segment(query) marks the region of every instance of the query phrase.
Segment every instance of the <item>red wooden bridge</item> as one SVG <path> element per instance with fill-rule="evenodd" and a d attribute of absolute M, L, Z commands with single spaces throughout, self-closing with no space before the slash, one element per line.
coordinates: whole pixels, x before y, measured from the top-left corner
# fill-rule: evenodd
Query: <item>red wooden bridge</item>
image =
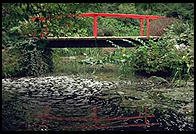
<path fill-rule="evenodd" d="M 93 17 L 93 36 L 89 37 L 46 37 L 47 40 L 49 40 L 47 47 L 52 48 L 74 47 L 115 47 L 111 44 L 113 43 L 116 44 L 120 46 L 126 47 L 130 47 L 131 46 L 130 42 L 124 41 L 127 40 L 136 43 L 142 44 L 135 40 L 137 38 L 142 39 L 157 38 L 160 36 L 150 36 L 150 21 L 152 20 L 156 20 L 164 17 L 160 16 L 145 15 L 125 14 L 120 14 L 100 13 L 83 13 L 85 14 L 77 15 L 68 15 L 68 17 L 74 17 L 72 16 L 79 17 Z M 139 19 L 140 25 L 140 36 L 129 36 L 123 37 L 111 36 L 99 37 L 97 33 L 98 33 L 98 27 L 97 29 L 98 23 L 98 17 L 105 17 L 120 18 Z M 46 20 L 44 17 L 36 17 L 32 19 L 34 22 L 36 18 L 43 22 Z M 144 19 L 146 22 L 146 36 L 144 36 Z M 46 30 L 45 28 L 46 34 L 48 33 L 47 24 L 46 25 Z M 41 37 L 44 38 L 44 34 L 42 32 Z"/>

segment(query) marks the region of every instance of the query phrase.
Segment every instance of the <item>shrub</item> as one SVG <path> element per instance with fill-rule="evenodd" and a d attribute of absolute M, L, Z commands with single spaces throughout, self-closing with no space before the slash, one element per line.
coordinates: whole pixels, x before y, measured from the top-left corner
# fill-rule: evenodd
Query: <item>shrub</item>
<path fill-rule="evenodd" d="M 106 59 L 105 57 L 105 62 L 109 62 L 120 65 L 120 68 L 124 74 L 128 71 L 136 72 L 139 72 L 143 74 L 161 76 L 169 76 L 174 78 L 172 79 L 187 79 L 191 77 L 193 75 L 194 71 L 194 62 L 193 47 L 194 41 L 193 32 L 193 28 L 187 23 L 176 22 L 167 29 L 165 34 L 163 35 L 161 39 L 157 40 L 150 39 L 146 42 L 143 41 L 139 39 L 135 39 L 139 41 L 144 45 L 135 45 L 135 48 L 131 51 L 128 49 L 124 49 L 127 51 L 121 52 L 122 48 L 114 44 L 112 44 L 120 50 L 121 51 L 116 51 L 115 53 L 111 53 Z M 180 46 L 184 46 L 184 48 L 179 48 L 181 49 L 176 48 L 176 45 L 182 47 Z"/>
<path fill-rule="evenodd" d="M 194 60 L 193 49 L 194 39 L 193 34 L 193 30 L 189 24 L 187 23 L 176 22 L 168 28 L 166 32 L 163 36 L 162 39 L 158 40 L 157 42 L 153 40 L 149 40 L 148 44 L 144 42 L 143 43 L 144 46 L 137 46 L 134 52 L 135 56 L 136 57 L 137 57 L 135 64 L 136 64 L 137 71 L 143 71 L 149 74 L 153 74 L 160 75 L 160 73 L 168 74 L 166 75 L 169 76 L 173 76 L 175 79 L 188 78 L 193 74 L 194 70 L 194 63 L 193 65 Z M 179 49 L 175 47 L 177 46 L 181 46 L 182 44 L 186 47 L 183 49 Z"/>
<path fill-rule="evenodd" d="M 194 43 L 194 33 L 193 29 L 194 29 L 193 25 L 192 25 L 187 22 L 183 23 L 182 21 L 176 21 L 178 22 L 174 22 L 171 26 L 166 29 L 167 32 L 163 35 L 163 38 L 168 39 L 167 43 L 172 43 L 174 45 L 178 45 L 182 43 L 183 43 L 188 46 L 191 46 L 193 49 Z"/>
<path fill-rule="evenodd" d="M 7 52 L 3 54 L 3 65 L 2 67 L 3 71 L 2 73 L 4 77 L 9 77 L 20 76 L 18 77 L 25 76 L 37 76 L 49 72 L 53 71 L 52 53 L 50 49 L 45 49 L 44 45 L 45 45 L 46 42 L 40 41 L 38 41 L 32 38 L 28 38 L 30 39 L 25 39 L 19 40 L 16 42 L 15 40 L 15 43 Z"/>
<path fill-rule="evenodd" d="M 3 51 L 2 52 L 2 75 L 3 79 L 5 77 L 16 76 L 20 69 L 19 63 L 20 65 L 19 61 L 22 57 L 12 49 L 7 49 Z"/>
<path fill-rule="evenodd" d="M 40 41 L 35 40 L 32 38 L 28 39 L 23 41 L 24 42 L 19 42 L 16 46 L 17 49 L 23 54 L 24 58 L 20 61 L 22 70 L 21 71 L 22 75 L 29 76 L 37 76 L 49 72 L 53 71 L 52 54 L 51 50 L 50 49 L 46 49 L 45 46 L 47 42 L 39 40 Z"/>

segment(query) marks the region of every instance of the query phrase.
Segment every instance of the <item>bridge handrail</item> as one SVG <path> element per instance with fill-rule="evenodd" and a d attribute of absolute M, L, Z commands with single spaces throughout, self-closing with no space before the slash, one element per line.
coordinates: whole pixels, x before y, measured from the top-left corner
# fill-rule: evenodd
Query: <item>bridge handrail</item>
<path fill-rule="evenodd" d="M 144 27 L 143 29 L 144 21 L 145 18 L 146 22 L 146 36 L 149 37 L 150 35 L 150 20 L 155 20 L 161 18 L 163 18 L 163 16 L 159 16 L 145 15 L 128 14 L 119 14 L 103 13 L 84 13 L 80 15 L 76 15 L 79 17 L 93 17 L 94 19 L 93 28 L 94 26 L 93 30 L 93 34 L 95 38 L 97 38 L 97 34 L 98 32 L 97 28 L 98 22 L 97 17 L 107 17 L 122 18 L 138 19 L 140 20 L 140 36 L 143 36 L 144 34 Z"/>
<path fill-rule="evenodd" d="M 153 20 L 158 19 L 164 17 L 162 16 L 158 16 L 148 15 L 144 15 L 130 14 L 118 14 L 104 13 L 84 13 L 80 15 L 76 15 L 79 17 L 108 17 L 121 18 L 125 18 L 140 19 L 149 19 Z"/>
<path fill-rule="evenodd" d="M 159 16 L 145 15 L 128 14 L 119 14 L 103 13 L 82 13 L 84 14 L 72 15 L 67 15 L 67 17 L 74 17 L 72 16 L 81 17 L 92 17 L 94 18 L 93 22 L 94 20 L 93 27 L 93 34 L 96 39 L 98 34 L 97 24 L 98 26 L 98 21 L 97 17 L 106 17 L 121 18 L 138 19 L 140 20 L 140 36 L 144 36 L 144 18 L 146 21 L 146 37 L 149 37 L 150 35 L 150 20 L 154 20 L 162 18 L 164 18 L 163 16 Z M 34 21 L 37 19 L 42 22 L 46 22 L 46 19 L 45 17 L 39 17 L 37 16 L 31 19 Z M 48 33 L 47 24 L 47 22 L 46 24 L 45 32 L 46 34 Z M 42 39 L 44 36 L 43 32 L 41 35 Z M 57 15 L 56 18 L 59 18 L 59 15 Z M 48 19 L 51 20 L 51 18 Z"/>

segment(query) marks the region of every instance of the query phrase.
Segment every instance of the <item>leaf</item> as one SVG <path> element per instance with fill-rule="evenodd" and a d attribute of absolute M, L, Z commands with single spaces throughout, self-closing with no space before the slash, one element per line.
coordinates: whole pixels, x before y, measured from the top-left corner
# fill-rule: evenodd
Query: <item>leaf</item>
<path fill-rule="evenodd" d="M 20 26 L 15 26 L 17 27 L 13 27 L 10 29 L 10 33 L 13 33 L 19 30 L 20 28 Z"/>
<path fill-rule="evenodd" d="M 77 59 L 76 58 L 75 56 L 70 56 L 69 58 L 73 60 Z"/>
<path fill-rule="evenodd" d="M 125 93 L 121 91 L 117 91 L 118 94 L 120 95 L 124 95 Z"/>
<path fill-rule="evenodd" d="M 127 62 L 125 61 L 127 60 L 124 59 L 120 60 L 122 63 Z"/>

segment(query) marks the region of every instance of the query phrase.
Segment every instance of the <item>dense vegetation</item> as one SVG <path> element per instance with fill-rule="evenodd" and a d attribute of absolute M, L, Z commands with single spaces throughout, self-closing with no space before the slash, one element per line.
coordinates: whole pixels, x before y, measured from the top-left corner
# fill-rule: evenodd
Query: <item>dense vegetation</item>
<path fill-rule="evenodd" d="M 172 80 L 181 79 L 189 79 L 193 76 L 194 70 L 194 57 L 193 53 L 194 39 L 194 4 L 192 3 L 94 3 L 68 3 L 64 4 L 60 3 L 4 3 L 2 7 L 2 73 L 3 77 L 26 76 L 35 76 L 48 73 L 48 72 L 81 73 L 95 73 L 110 64 L 114 65 L 118 68 L 120 76 L 127 77 L 133 76 L 136 73 L 144 73 L 148 75 L 155 75 L 162 76 L 166 75 L 172 78 Z M 45 49 L 47 41 L 43 42 L 39 41 L 42 33 L 45 34 L 46 24 L 50 34 L 43 36 L 93 36 L 93 31 L 92 27 L 93 23 L 92 18 L 80 18 L 74 17 L 70 18 L 66 15 L 73 14 L 79 14 L 85 12 L 125 13 L 128 14 L 144 14 L 171 17 L 178 19 L 173 24 L 167 27 L 161 39 L 157 41 L 151 40 L 148 42 L 143 42 L 142 46 L 136 45 L 135 49 L 127 49 L 118 47 L 118 44 L 112 44 L 118 48 L 115 52 L 103 53 L 103 49 L 72 49 L 60 49 L 51 50 Z M 113 35 L 118 36 L 139 35 L 139 20 L 130 19 L 99 18 L 99 36 L 109 36 Z M 45 17 L 46 21 L 41 21 L 37 20 L 33 23 L 32 18 L 36 16 Z M 63 57 L 69 57 L 69 62 L 65 61 L 66 63 L 64 67 L 62 67 Z M 79 60 L 75 58 L 79 55 L 80 56 Z M 50 65 L 54 62 L 54 67 Z M 89 69 L 93 66 L 93 70 Z M 51 58 L 53 54 L 53 61 Z"/>

